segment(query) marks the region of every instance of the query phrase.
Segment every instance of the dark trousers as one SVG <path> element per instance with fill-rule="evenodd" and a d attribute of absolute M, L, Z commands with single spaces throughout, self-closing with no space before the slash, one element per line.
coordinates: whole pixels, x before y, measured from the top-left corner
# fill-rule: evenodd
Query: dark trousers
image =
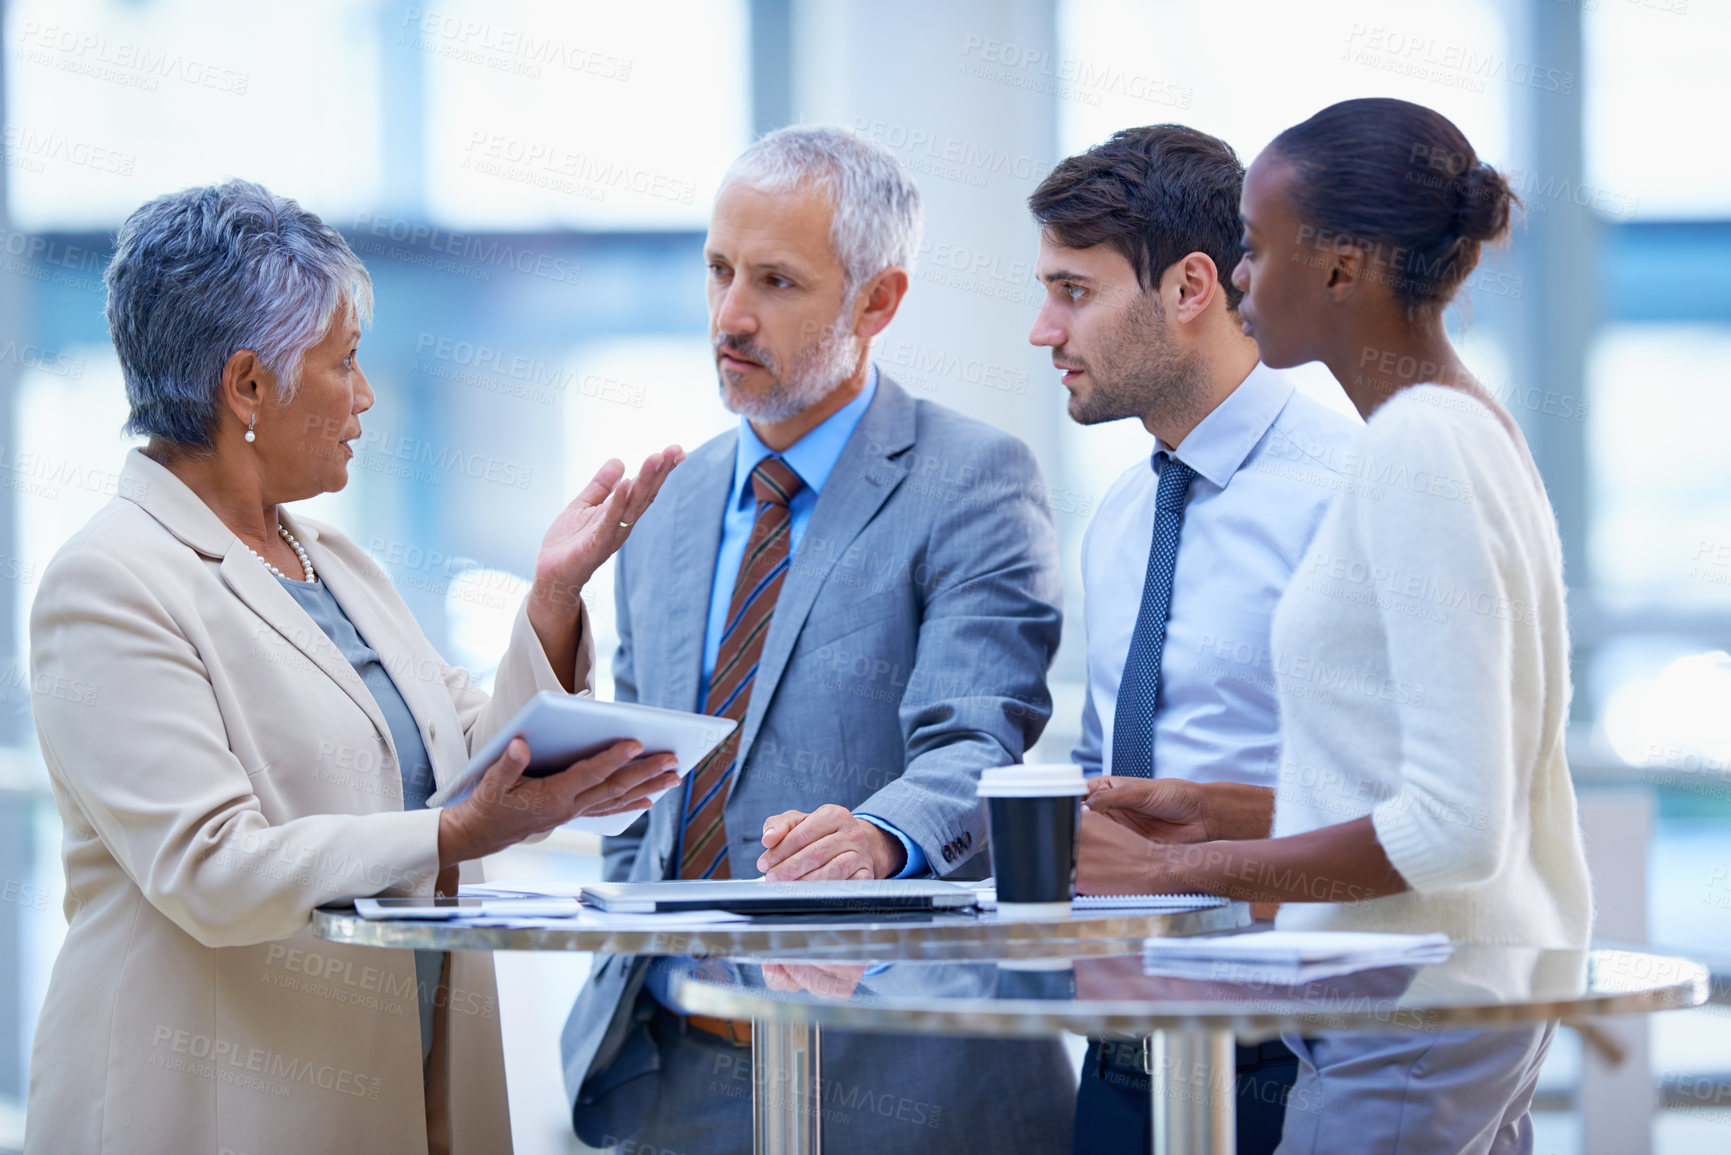
<path fill-rule="evenodd" d="M 1143 1155 L 1151 1149 L 1152 1118 L 1150 1078 L 1141 1066 L 1142 1044 L 1090 1040 L 1078 1091 L 1074 1145 L 1077 1155 Z M 1238 1155 L 1271 1155 L 1280 1141 L 1287 1097 L 1297 1077 L 1297 1057 L 1278 1039 L 1256 1046 L 1236 1047 L 1236 1126 Z"/>

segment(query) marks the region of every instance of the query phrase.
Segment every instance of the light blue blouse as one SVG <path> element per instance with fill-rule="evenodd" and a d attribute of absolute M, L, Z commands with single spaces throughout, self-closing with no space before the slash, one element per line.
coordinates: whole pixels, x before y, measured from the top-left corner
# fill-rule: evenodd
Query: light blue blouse
<path fill-rule="evenodd" d="M 421 738 L 419 726 L 376 652 L 364 641 L 326 584 L 279 578 L 280 583 L 323 631 L 355 669 L 385 717 L 397 754 L 402 778 L 405 810 L 424 808 L 436 786 L 429 757 Z M 445 952 L 416 950 L 415 959 L 423 1060 L 430 1054 L 433 1026 L 434 1000 Z"/>

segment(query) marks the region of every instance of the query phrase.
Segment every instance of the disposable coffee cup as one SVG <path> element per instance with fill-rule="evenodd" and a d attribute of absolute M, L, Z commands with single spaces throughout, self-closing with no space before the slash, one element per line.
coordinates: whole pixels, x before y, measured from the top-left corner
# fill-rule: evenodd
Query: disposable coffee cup
<path fill-rule="evenodd" d="M 979 780 L 978 796 L 987 800 L 990 826 L 990 847 L 997 892 L 998 918 L 1006 921 L 1067 917 L 1075 891 L 1077 839 L 1081 799 L 1087 792 L 1082 768 L 1072 764 L 1025 764 L 984 770 Z"/>

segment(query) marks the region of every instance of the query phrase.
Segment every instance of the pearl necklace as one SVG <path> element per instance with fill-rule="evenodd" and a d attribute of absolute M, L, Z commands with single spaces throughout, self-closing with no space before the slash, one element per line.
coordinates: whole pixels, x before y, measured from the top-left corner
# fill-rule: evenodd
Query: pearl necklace
<path fill-rule="evenodd" d="M 306 583 L 316 583 L 318 578 L 303 547 L 293 535 L 280 522 L 277 528 L 280 536 L 292 547 L 303 569 Z M 277 567 L 257 552 L 248 547 L 250 552 L 277 578 L 292 581 Z"/>

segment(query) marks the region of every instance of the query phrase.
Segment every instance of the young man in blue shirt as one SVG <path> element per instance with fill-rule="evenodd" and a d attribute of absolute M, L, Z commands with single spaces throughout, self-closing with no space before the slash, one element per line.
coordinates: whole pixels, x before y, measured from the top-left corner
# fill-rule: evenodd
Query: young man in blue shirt
<path fill-rule="evenodd" d="M 1052 351 L 1074 421 L 1087 425 L 1136 417 L 1153 437 L 1150 456 L 1132 463 L 1103 498 L 1083 543 L 1087 676 L 1082 738 L 1073 756 L 1088 774 L 1239 784 L 1232 796 L 1242 838 L 1267 833 L 1278 761 L 1278 716 L 1269 641 L 1273 611 L 1334 493 L 1352 481 L 1337 466 L 1362 424 L 1298 392 L 1291 377 L 1259 363 L 1256 343 L 1236 312 L 1240 294 L 1228 279 L 1239 258 L 1241 163 L 1225 142 L 1181 125 L 1129 128 L 1057 166 L 1029 198 L 1042 235 L 1036 272 L 1048 291 L 1029 340 Z M 1090 1044 L 1077 1105 L 1077 1152 L 1147 1151 L 1150 1104 L 1142 1047 Z M 1297 1060 L 1277 1041 L 1238 1049 L 1239 1151 L 1271 1151 L 1277 1143 Z M 1078 888 L 1091 893 L 1140 892 L 1133 847 L 1142 835 L 1100 814 L 1083 812 Z"/>

